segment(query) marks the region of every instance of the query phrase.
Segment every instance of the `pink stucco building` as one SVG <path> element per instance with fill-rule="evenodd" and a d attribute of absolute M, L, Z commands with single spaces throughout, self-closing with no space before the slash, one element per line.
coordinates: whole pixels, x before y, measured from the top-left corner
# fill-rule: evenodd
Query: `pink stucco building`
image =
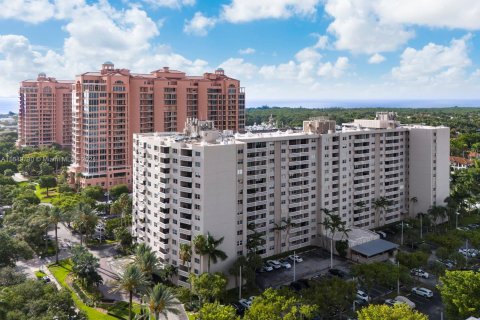
<path fill-rule="evenodd" d="M 40 73 L 36 80 L 26 80 L 20 83 L 19 96 L 19 107 L 18 130 L 19 138 L 17 142 L 17 146 L 49 146 L 55 143 L 65 147 L 71 147 L 71 138 L 72 124 L 71 120 L 72 94 L 72 87 L 73 81 L 56 80 L 55 78 L 47 77 L 45 73 Z"/>
<path fill-rule="evenodd" d="M 84 73 L 76 77 L 73 92 L 74 99 L 72 108 L 73 136 L 73 146 L 72 151 L 73 163 L 70 168 L 71 182 L 82 186 L 97 185 L 108 188 L 118 184 L 132 185 L 132 141 L 134 133 L 161 132 L 182 132 L 186 119 L 191 117 L 214 121 L 216 128 L 223 130 L 243 131 L 245 122 L 245 101 L 244 88 L 240 88 L 240 82 L 225 75 L 223 69 L 218 69 L 213 73 L 206 73 L 202 76 L 187 76 L 184 72 L 171 70 L 167 67 L 145 74 L 133 73 L 126 69 L 115 69 L 112 62 L 105 62 L 100 71 Z"/>

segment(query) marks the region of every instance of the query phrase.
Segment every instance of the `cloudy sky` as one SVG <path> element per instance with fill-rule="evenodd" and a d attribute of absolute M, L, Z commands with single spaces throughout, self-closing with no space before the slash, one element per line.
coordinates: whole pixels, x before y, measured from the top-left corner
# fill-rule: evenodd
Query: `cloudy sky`
<path fill-rule="evenodd" d="M 17 97 L 18 81 L 35 77 L 39 71 L 60 79 L 70 79 L 80 72 L 98 70 L 102 62 L 110 59 L 117 67 L 128 68 L 136 72 L 147 72 L 166 66 L 183 70 L 191 74 L 200 74 L 222 66 L 228 75 L 240 79 L 247 92 L 247 99 L 291 99 L 295 100 L 316 99 L 480 99 L 480 1 L 476 0 L 158 0 L 0 0 L 0 99 Z"/>

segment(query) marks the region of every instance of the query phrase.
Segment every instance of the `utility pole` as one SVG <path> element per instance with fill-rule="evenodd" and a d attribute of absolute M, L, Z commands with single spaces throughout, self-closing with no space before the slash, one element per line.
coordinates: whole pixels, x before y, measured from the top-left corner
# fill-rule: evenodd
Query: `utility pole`
<path fill-rule="evenodd" d="M 397 261 L 398 276 L 397 277 L 397 295 L 400 295 L 400 272 L 399 261 Z"/>

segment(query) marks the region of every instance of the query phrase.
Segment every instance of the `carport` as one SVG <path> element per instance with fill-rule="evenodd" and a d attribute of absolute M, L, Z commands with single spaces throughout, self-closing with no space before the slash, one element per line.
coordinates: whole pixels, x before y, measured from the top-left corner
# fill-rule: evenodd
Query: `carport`
<path fill-rule="evenodd" d="M 350 259 L 356 262 L 363 263 L 385 261 L 394 256 L 397 250 L 398 246 L 397 244 L 381 239 L 376 239 L 355 246 L 350 248 Z"/>

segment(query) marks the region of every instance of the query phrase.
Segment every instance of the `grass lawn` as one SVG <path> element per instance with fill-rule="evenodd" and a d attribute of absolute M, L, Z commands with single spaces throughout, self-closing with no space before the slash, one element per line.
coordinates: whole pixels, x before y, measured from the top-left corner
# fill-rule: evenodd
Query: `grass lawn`
<path fill-rule="evenodd" d="M 35 193 L 42 203 L 43 202 L 51 203 L 52 199 L 54 199 L 58 194 L 58 187 L 53 188 L 49 188 L 49 193 L 48 198 L 46 192 L 46 188 L 40 188 L 39 184 L 37 184 L 36 187 Z"/>
<path fill-rule="evenodd" d="M 101 312 L 95 308 L 89 307 L 82 302 L 66 282 L 67 277 L 72 269 L 72 265 L 69 259 L 60 261 L 58 265 L 53 264 L 48 267 L 49 269 L 61 285 L 69 290 L 74 301 L 77 307 L 81 310 L 86 313 L 88 319 L 95 320 L 115 320 L 119 318 Z M 128 316 L 128 310 L 127 313 Z"/>
<path fill-rule="evenodd" d="M 41 279 L 43 277 L 47 275 L 43 272 L 41 271 L 35 271 L 35 277 L 36 275 L 37 279 Z"/>

